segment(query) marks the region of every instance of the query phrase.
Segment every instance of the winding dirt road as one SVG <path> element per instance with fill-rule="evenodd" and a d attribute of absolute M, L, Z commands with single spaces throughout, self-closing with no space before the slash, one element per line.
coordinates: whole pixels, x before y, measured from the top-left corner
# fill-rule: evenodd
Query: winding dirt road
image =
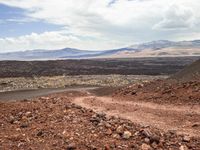
<path fill-rule="evenodd" d="M 178 134 L 187 134 L 191 136 L 200 136 L 200 106 L 195 106 L 191 107 L 187 106 L 162 105 L 149 102 L 148 103 L 144 102 L 121 101 L 119 100 L 121 99 L 114 99 L 110 97 L 86 96 L 88 97 L 78 97 L 74 99 L 74 103 L 75 103 L 84 107 L 92 109 L 95 111 L 102 111 L 109 115 L 112 115 L 121 117 L 143 125 L 146 126 L 153 126 L 160 129 L 165 130 L 173 130 L 177 131 Z"/>
<path fill-rule="evenodd" d="M 53 94 L 58 93 L 59 95 L 65 97 L 66 93 L 70 93 L 74 91 L 82 93 L 86 93 L 87 96 L 76 96 L 72 98 L 72 102 L 87 108 L 93 109 L 94 111 L 99 112 L 101 111 L 106 113 L 107 115 L 118 116 L 122 118 L 131 120 L 135 123 L 141 124 L 144 126 L 153 126 L 160 129 L 165 130 L 174 130 L 178 132 L 176 133 L 183 134 L 187 134 L 193 136 L 200 137 L 200 105 L 186 106 L 188 105 L 182 106 L 162 104 L 158 104 L 151 102 L 146 102 L 138 101 L 139 102 L 132 101 L 124 101 L 119 99 L 106 96 L 97 96 L 99 95 L 90 91 L 96 87 L 87 87 L 83 88 L 80 88 L 58 89 L 35 90 L 31 91 L 18 91 L 12 92 L 0 93 L 0 100 L 21 100 L 25 98 L 33 98 L 43 96 L 48 96 L 49 94 Z"/>

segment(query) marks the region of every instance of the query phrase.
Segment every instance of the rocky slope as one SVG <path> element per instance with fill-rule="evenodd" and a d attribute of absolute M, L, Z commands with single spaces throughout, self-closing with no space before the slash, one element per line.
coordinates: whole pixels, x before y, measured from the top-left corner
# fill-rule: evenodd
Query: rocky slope
<path fill-rule="evenodd" d="M 85 96 L 88 94 L 72 92 L 59 95 L 54 95 L 37 99 L 30 101 L 25 100 L 17 102 L 4 103 L 0 102 L 0 122 L 1 126 L 0 131 L 0 149 L 10 149 L 14 150 L 23 149 L 54 149 L 65 150 L 86 149 L 91 150 L 100 149 L 109 150 L 114 149 L 118 150 L 122 149 L 127 150 L 131 149 L 150 150 L 157 149 L 162 150 L 186 150 L 191 149 L 196 150 L 200 149 L 200 139 L 196 137 L 189 137 L 185 135 L 177 135 L 175 131 L 163 131 L 147 126 L 143 126 L 135 124 L 127 120 L 121 119 L 117 117 L 108 116 L 102 112 L 96 113 L 93 111 L 71 103 L 72 99 L 76 96 Z"/>
<path fill-rule="evenodd" d="M 195 81 L 179 82 L 172 80 L 156 80 L 158 81 L 149 82 L 141 84 L 136 84 L 125 87 L 121 89 L 120 89 L 113 94 L 114 97 L 119 97 L 123 100 L 137 101 L 152 102 L 162 104 L 168 104 L 189 105 L 200 105 L 200 79 L 199 81 Z"/>
<path fill-rule="evenodd" d="M 196 61 L 187 67 L 182 70 L 171 77 L 173 79 L 185 81 L 192 80 L 200 80 L 200 59 Z"/>
<path fill-rule="evenodd" d="M 193 63 L 174 75 L 173 75 L 169 78 L 165 80 L 159 80 L 136 85 L 131 85 L 126 87 L 119 90 L 114 93 L 114 96 L 125 97 L 129 97 L 129 99 L 133 100 L 137 100 L 137 99 L 148 102 L 151 101 L 158 103 L 164 103 L 183 104 L 200 105 L 200 60 L 198 60 Z"/>

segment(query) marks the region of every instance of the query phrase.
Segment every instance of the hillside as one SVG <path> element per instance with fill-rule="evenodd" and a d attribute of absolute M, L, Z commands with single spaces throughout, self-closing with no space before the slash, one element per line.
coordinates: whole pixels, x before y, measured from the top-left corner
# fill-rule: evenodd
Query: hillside
<path fill-rule="evenodd" d="M 200 54 L 200 40 L 188 41 L 184 41 L 176 42 L 164 40 L 160 40 L 158 41 L 154 41 L 141 44 L 133 45 L 129 47 L 125 50 L 117 51 L 111 55 L 106 57 L 118 58 L 119 57 L 127 57 L 125 58 L 134 57 L 162 57 L 181 56 L 199 56 Z"/>
<path fill-rule="evenodd" d="M 71 58 L 75 58 L 80 57 L 83 55 L 92 55 L 100 53 L 97 51 L 91 51 L 81 50 L 70 48 L 63 48 L 65 49 L 53 50 L 38 50 L 24 51 L 14 52 L 4 53 L 0 53 L 0 60 L 46 60 L 60 59 L 64 56 Z"/>
<path fill-rule="evenodd" d="M 183 80 L 183 81 L 188 80 L 200 80 L 200 59 L 196 61 L 187 67 L 182 70 L 171 77 L 172 79 Z"/>

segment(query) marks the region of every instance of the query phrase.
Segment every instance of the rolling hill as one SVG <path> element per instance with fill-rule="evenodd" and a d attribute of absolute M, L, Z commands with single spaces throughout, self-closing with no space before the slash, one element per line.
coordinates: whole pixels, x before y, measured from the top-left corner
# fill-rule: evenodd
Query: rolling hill
<path fill-rule="evenodd" d="M 200 56 L 200 40 L 191 41 L 187 41 L 175 42 L 165 40 L 161 40 L 159 41 L 155 41 L 142 44 L 135 45 L 128 47 L 130 48 L 137 49 L 137 51 L 123 51 L 117 54 L 115 54 L 115 56 L 120 55 L 124 57 L 137 57 L 148 56 L 152 57 L 165 56 Z"/>
<path fill-rule="evenodd" d="M 175 42 L 164 40 L 160 40 L 158 41 L 154 41 L 141 44 L 131 45 L 131 46 L 118 49 L 108 50 L 96 51 L 82 50 L 70 48 L 66 48 L 57 50 L 34 50 L 24 51 L 5 53 L 0 53 L 0 60 L 43 60 L 64 59 L 74 59 L 95 58 L 122 58 L 143 57 L 161 57 L 182 56 L 200 56 L 200 40 Z"/>
<path fill-rule="evenodd" d="M 65 49 L 53 50 L 38 50 L 22 51 L 16 52 L 4 53 L 0 53 L 0 60 L 35 60 L 33 59 L 39 60 L 58 59 L 63 57 L 66 56 L 70 58 L 77 58 L 82 56 L 83 55 L 92 55 L 100 53 L 97 51 L 91 51 L 81 50 L 70 48 L 63 48 Z"/>

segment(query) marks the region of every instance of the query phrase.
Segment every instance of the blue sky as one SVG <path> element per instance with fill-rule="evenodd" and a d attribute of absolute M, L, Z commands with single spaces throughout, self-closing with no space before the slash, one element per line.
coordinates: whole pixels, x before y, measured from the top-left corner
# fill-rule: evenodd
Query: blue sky
<path fill-rule="evenodd" d="M 81 49 L 96 50 L 100 50 L 116 48 L 154 40 L 160 40 L 162 39 L 178 41 L 183 40 L 187 40 L 200 39 L 200 11 L 199 13 L 200 5 L 199 0 L 178 0 L 174 1 L 162 0 L 102 0 L 50 0 L 0 0 L 0 52 L 40 49 L 57 49 L 67 47 L 72 47 Z"/>
<path fill-rule="evenodd" d="M 25 14 L 26 14 L 25 10 L 19 8 L 6 6 L 7 5 L 0 4 L 0 21 L 1 19 L 0 27 L 1 31 L 0 34 L 0 38 L 12 37 L 16 37 L 33 33 L 34 32 L 39 34 L 43 33 L 43 32 L 60 30 L 62 27 L 61 25 L 57 25 L 51 24 L 41 20 L 35 20 L 32 18 L 27 18 Z"/>

